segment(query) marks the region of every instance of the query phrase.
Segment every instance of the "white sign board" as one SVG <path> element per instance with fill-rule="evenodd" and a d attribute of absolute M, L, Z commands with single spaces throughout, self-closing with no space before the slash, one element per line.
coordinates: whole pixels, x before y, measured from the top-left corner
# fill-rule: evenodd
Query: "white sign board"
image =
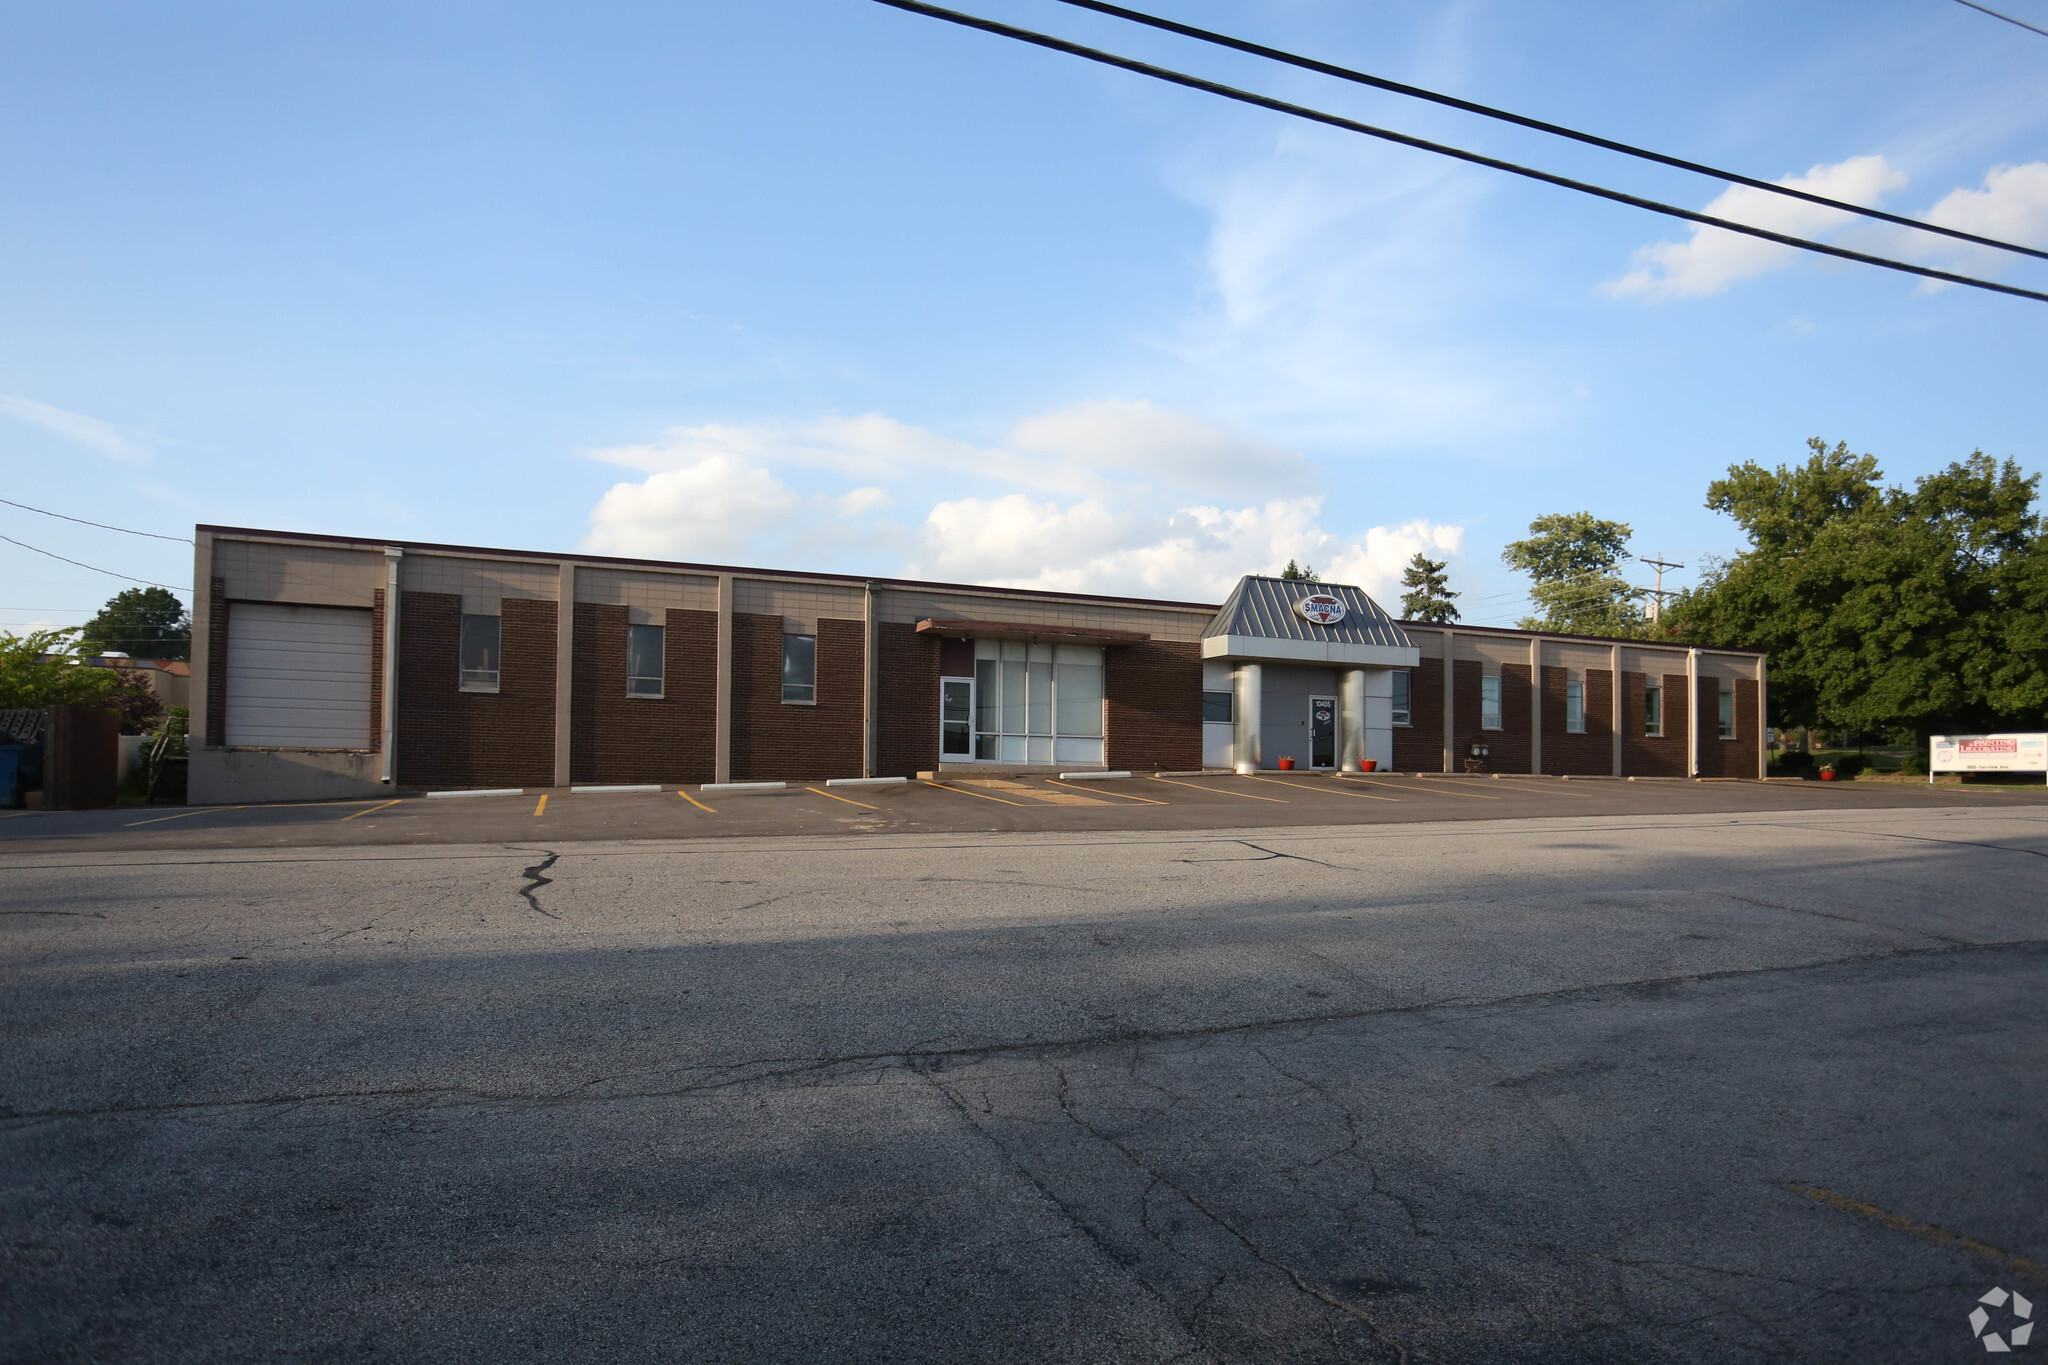
<path fill-rule="evenodd" d="M 2048 733 L 1944 736 L 1931 736 L 1930 772 L 2048 772 Z"/>

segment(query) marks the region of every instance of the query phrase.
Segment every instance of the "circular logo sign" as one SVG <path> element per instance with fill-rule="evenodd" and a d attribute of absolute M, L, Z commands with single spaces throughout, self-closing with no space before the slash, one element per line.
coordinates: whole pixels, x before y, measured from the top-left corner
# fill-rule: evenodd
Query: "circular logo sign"
<path fill-rule="evenodd" d="M 1333 625 L 1342 620 L 1346 613 L 1343 603 L 1336 597 L 1326 594 L 1314 594 L 1295 603 L 1295 609 L 1304 619 L 1313 623 L 1326 626 Z"/>

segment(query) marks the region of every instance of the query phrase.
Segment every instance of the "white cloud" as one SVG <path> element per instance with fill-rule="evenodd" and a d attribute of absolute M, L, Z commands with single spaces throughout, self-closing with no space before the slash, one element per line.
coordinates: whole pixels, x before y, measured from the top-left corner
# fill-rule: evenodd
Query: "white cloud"
<path fill-rule="evenodd" d="M 1611 297 L 1633 297 L 1648 301 L 1707 296 L 1723 292 L 1734 283 L 1788 267 L 1803 254 L 1798 249 L 1722 229 L 1695 224 L 1685 242 L 1658 242 L 1636 250 L 1629 272 L 1600 286 Z M 1731 186 L 1702 210 L 1709 215 L 1792 235 L 1820 239 L 1854 220 L 1854 215 L 1744 186 Z M 1783 177 L 1775 183 L 1847 202 L 1877 207 L 1885 194 L 1903 187 L 1907 177 L 1878 154 L 1813 167 L 1805 175 Z"/>
<path fill-rule="evenodd" d="M 1297 455 L 1143 403 L 1100 402 L 1062 408 L 1017 422 L 1007 446 L 982 449 L 878 416 L 797 423 L 677 428 L 652 443 L 592 452 L 599 459 L 649 470 L 645 479 L 615 484 L 593 510 L 583 548 L 597 552 L 830 568 L 849 555 L 857 568 L 907 577 L 1192 600 L 1220 598 L 1242 573 L 1276 571 L 1290 558 L 1316 565 L 1331 580 L 1357 583 L 1378 597 L 1395 591 L 1401 566 L 1417 550 L 1456 555 L 1463 529 L 1420 522 L 1338 535 L 1322 526 L 1323 496 L 1310 490 L 1315 468 Z M 877 515 L 904 502 L 928 507 L 920 526 L 885 523 Z M 891 477 L 847 489 L 828 485 L 851 474 L 872 475 L 879 467 Z M 1000 475 L 1022 467 L 1036 472 L 1029 491 L 1007 486 Z M 975 458 L 931 461 L 929 451 L 964 452 Z M 1237 493 L 1238 501 L 1201 496 L 1210 490 Z"/>
<path fill-rule="evenodd" d="M 1931 223 L 1983 236 L 2039 248 L 2048 248 L 2048 161 L 1995 167 L 1985 175 L 1981 189 L 1959 188 L 1948 193 L 1923 216 Z M 1964 244 L 1901 229 L 1898 249 L 1912 253 L 1917 259 L 1942 261 L 1973 273 L 1990 274 L 2012 265 L 2018 257 L 1995 249 Z M 1922 287 L 1929 290 L 1949 287 L 1940 281 L 1927 281 Z"/>
<path fill-rule="evenodd" d="M 21 397 L 0 396 L 0 413 L 37 426 L 117 460 L 128 463 L 146 463 L 153 458 L 153 452 L 130 431 L 117 425 Z"/>

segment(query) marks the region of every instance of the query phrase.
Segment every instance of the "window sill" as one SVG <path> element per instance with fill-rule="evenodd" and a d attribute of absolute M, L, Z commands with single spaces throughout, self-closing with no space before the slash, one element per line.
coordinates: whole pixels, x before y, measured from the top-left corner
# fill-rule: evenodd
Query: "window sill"
<path fill-rule="evenodd" d="M 471 694 L 500 694 L 501 688 L 476 685 L 462 685 L 459 689 L 460 693 Z"/>
<path fill-rule="evenodd" d="M 665 699 L 664 694 L 658 693 L 653 694 L 643 693 L 626 693 L 628 700 L 656 701 Z"/>
<path fill-rule="evenodd" d="M 791 706 L 807 706 L 814 707 L 820 703 L 814 700 L 800 700 L 784 698 L 780 704 Z"/>

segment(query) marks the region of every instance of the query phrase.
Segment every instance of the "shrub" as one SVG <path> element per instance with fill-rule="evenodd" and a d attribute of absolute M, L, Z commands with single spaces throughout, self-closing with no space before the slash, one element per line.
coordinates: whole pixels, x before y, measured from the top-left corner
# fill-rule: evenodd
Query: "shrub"
<path fill-rule="evenodd" d="M 1843 779 L 1853 778 L 1865 771 L 1868 765 L 1864 756 L 1856 754 L 1844 754 L 1833 761 L 1832 765 L 1838 778 Z"/>
<path fill-rule="evenodd" d="M 1805 775 L 1811 773 L 1815 766 L 1813 754 L 1803 751 L 1784 751 L 1777 756 L 1776 767 L 1786 775 Z"/>
<path fill-rule="evenodd" d="M 1899 771 L 1902 775 L 1926 776 L 1929 772 L 1929 757 L 1924 749 L 1917 749 L 1902 760 Z"/>

